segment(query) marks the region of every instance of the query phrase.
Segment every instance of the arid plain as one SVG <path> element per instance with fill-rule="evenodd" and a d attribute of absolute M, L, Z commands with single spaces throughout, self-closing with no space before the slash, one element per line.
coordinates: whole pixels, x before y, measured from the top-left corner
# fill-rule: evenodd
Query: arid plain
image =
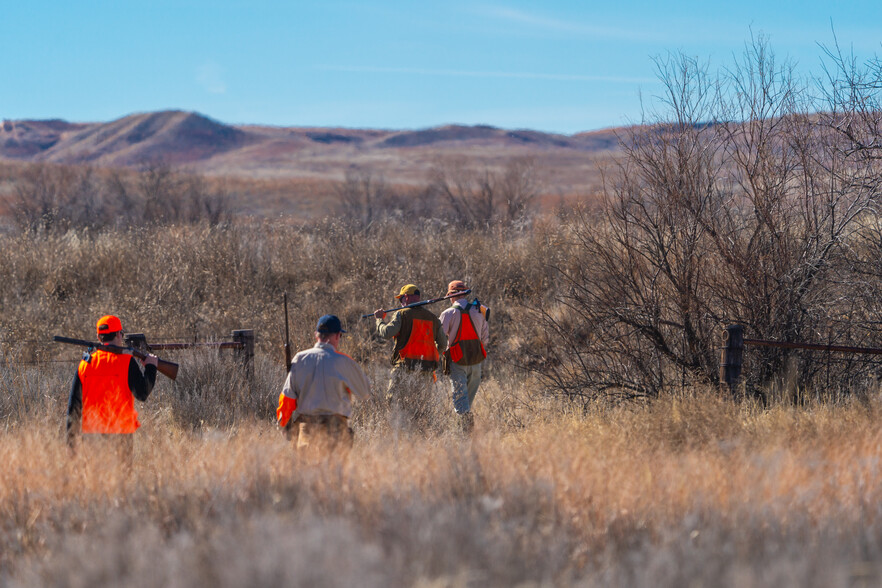
<path fill-rule="evenodd" d="M 701 373 L 698 359 L 686 370 L 644 346 L 626 347 L 637 326 L 619 330 L 605 318 L 636 304 L 616 289 L 622 276 L 636 276 L 647 303 L 661 301 L 650 317 L 670 329 L 672 301 L 691 303 L 650 266 L 651 255 L 609 266 L 586 290 L 610 294 L 599 309 L 571 305 L 587 269 L 629 244 L 594 216 L 604 167 L 620 156 L 613 130 L 569 136 L 458 125 L 415 131 L 273 128 L 226 125 L 191 112 L 138 114 L 108 123 L 5 121 L 0 136 L 0 193 L 5 204 L 0 251 L 0 585 L 105 586 L 846 586 L 877 585 L 882 574 L 882 467 L 878 388 L 833 400 L 794 386 L 735 401 Z M 392 295 L 407 281 L 440 296 L 451 279 L 466 279 L 492 311 L 490 359 L 476 405 L 476 432 L 466 437 L 456 424 L 445 379 L 426 394 L 421 418 L 412 423 L 378 397 L 355 407 L 356 446 L 347 460 L 316 463 L 298 457 L 273 424 L 274 410 L 284 376 L 282 295 L 289 295 L 291 342 L 296 350 L 309 346 L 316 317 L 334 311 L 349 329 L 342 348 L 365 367 L 375 392 L 387 388 L 389 351 L 360 314 L 393 304 Z M 51 343 L 54 334 L 91 339 L 95 319 L 108 311 L 120 314 L 128 331 L 145 333 L 149 341 L 218 341 L 235 329 L 255 329 L 257 344 L 252 372 L 234 356 L 205 348 L 164 354 L 182 365 L 177 382 L 162 379 L 143 406 L 133 467 L 68 451 L 62 435 L 68 390 L 80 351 Z M 650 244 L 684 275 L 723 279 L 725 266 L 702 249 L 675 256 L 693 235 L 675 223 L 657 223 L 671 231 Z M 662 392 L 624 380 L 602 389 L 570 378 L 597 372 L 579 353 L 593 345 L 598 357 L 663 380 Z M 496 197 L 481 217 L 456 212 L 456 206 L 490 189 Z M 668 355 L 716 356 L 713 344 L 691 348 L 680 337 Z M 706 306 L 697 305 L 701 324 L 716 326 Z"/>

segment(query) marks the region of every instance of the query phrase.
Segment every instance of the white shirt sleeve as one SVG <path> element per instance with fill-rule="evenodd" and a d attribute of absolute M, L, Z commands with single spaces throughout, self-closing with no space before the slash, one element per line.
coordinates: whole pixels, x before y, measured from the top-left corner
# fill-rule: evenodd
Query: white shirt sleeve
<path fill-rule="evenodd" d="M 344 375 L 347 381 L 347 386 L 351 393 L 360 400 L 365 400 L 370 397 L 370 382 L 367 376 L 358 364 L 352 359 L 347 356 L 344 356 L 347 361 L 343 362 L 344 371 Z"/>
<path fill-rule="evenodd" d="M 293 360 L 286 379 L 284 385 L 282 393 L 289 398 L 298 399 L 298 394 L 295 383 L 296 381 L 294 373 L 296 368 L 296 364 Z"/>

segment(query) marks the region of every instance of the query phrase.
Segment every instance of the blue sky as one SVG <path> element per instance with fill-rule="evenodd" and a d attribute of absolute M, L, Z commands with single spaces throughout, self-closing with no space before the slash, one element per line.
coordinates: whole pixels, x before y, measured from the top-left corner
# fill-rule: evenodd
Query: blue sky
<path fill-rule="evenodd" d="M 719 66 L 729 64 L 753 33 L 766 34 L 778 59 L 794 59 L 803 73 L 817 72 L 822 53 L 817 43 L 832 44 L 834 27 L 839 41 L 863 58 L 882 53 L 882 1 L 764 1 L 663 3 L 637 0 L 516 2 L 506 1 L 286 1 L 164 0 L 140 1 L 0 0 L 0 118 L 62 118 L 74 121 L 107 121 L 135 112 L 176 109 L 197 111 L 227 123 L 402 129 L 453 123 L 479 124 L 570 133 L 638 122 L 642 103 L 660 92 L 652 57 L 680 51 Z"/>

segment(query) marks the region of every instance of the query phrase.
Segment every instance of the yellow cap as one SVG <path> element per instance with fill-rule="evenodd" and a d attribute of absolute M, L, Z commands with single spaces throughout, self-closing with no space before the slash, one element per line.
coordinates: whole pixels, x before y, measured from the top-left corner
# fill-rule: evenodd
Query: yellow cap
<path fill-rule="evenodd" d="M 396 296 L 397 300 L 406 295 L 419 295 L 420 291 L 415 284 L 407 284 L 401 288 L 400 293 Z"/>

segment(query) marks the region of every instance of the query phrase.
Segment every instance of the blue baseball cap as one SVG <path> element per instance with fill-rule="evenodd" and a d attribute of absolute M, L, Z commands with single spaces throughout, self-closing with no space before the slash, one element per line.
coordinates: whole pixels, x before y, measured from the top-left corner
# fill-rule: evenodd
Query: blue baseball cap
<path fill-rule="evenodd" d="M 341 321 L 337 316 L 328 314 L 323 316 L 319 319 L 315 330 L 320 333 L 326 334 L 345 333 L 346 331 L 342 329 Z"/>

